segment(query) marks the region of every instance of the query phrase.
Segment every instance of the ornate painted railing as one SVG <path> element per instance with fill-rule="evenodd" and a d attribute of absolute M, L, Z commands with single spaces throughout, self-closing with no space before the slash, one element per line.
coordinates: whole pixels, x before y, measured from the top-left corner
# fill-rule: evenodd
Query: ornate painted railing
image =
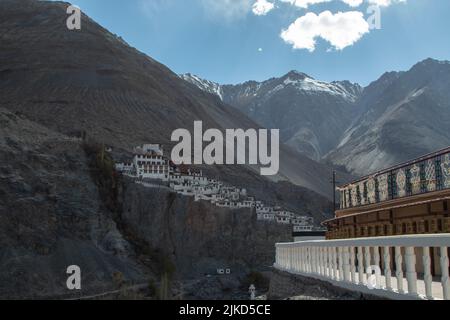
<path fill-rule="evenodd" d="M 290 243 L 281 243 L 276 245 L 276 261 L 274 267 L 280 270 L 328 281 L 346 288 L 364 291 L 389 298 L 436 299 L 450 300 L 449 256 L 450 234 L 438 234 L 436 235 L 423 235 L 384 237 L 341 240 L 313 241 Z M 433 282 L 432 265 L 439 270 L 440 276 L 439 282 Z M 418 280 L 418 266 L 422 277 Z M 439 261 L 437 267 L 435 261 Z"/>
<path fill-rule="evenodd" d="M 340 192 L 340 208 L 343 210 L 410 196 L 448 189 L 450 189 L 450 148 L 448 148 L 422 157 L 373 174 L 351 183 L 338 188 Z"/>

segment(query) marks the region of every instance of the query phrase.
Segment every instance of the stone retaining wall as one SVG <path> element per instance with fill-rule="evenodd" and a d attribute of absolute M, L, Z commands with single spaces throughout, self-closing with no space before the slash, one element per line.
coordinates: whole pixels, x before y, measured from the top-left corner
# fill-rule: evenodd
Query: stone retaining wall
<path fill-rule="evenodd" d="M 327 282 L 302 276 L 291 274 L 274 269 L 271 279 L 269 292 L 267 297 L 270 300 L 293 299 L 298 300 L 381 300 L 378 297 L 336 287 Z"/>

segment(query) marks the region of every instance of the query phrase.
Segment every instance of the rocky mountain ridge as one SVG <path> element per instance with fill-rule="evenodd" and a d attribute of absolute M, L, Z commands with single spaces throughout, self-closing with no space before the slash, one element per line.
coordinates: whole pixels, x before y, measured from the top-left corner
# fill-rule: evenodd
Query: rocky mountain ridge
<path fill-rule="evenodd" d="M 83 294 L 93 294 L 117 288 L 117 277 L 131 283 L 159 282 L 161 275 L 175 268 L 174 276 L 182 280 L 197 269 L 206 272 L 207 262 L 234 265 L 242 274 L 258 265 L 271 265 L 273 258 L 274 242 L 290 237 L 290 230 L 276 229 L 254 223 L 251 211 L 240 215 L 209 208 L 203 203 L 197 204 L 188 198 L 181 198 L 163 190 L 138 190 L 117 176 L 113 168 L 114 160 L 128 154 L 137 145 L 159 142 L 170 148 L 170 135 L 174 129 L 191 127 L 195 120 L 202 120 L 205 127 L 224 128 L 253 128 L 259 126 L 242 113 L 227 108 L 222 102 L 181 79 L 166 67 L 128 45 L 83 14 L 81 31 L 68 31 L 65 25 L 67 3 L 30 0 L 2 0 L 0 4 L 0 23 L 3 31 L 0 35 L 0 177 L 0 298 L 17 298 L 65 297 L 72 294 L 66 287 L 66 267 L 75 264 L 82 268 Z M 327 177 L 332 168 L 298 156 L 288 148 L 282 147 L 282 182 L 269 181 L 245 166 L 208 166 L 205 170 L 231 184 L 249 188 L 253 194 L 305 211 L 320 221 L 332 213 L 329 199 L 331 192 Z M 112 154 L 103 152 L 103 145 L 112 148 Z M 302 187 L 286 182 L 293 177 Z M 240 255 L 233 258 L 229 245 Z M 202 265 L 196 266 L 196 261 L 204 261 Z"/>
<path fill-rule="evenodd" d="M 409 160 L 446 147 L 450 144 L 450 95 L 448 89 L 450 85 L 450 62 L 428 59 L 418 63 L 406 72 L 393 72 L 384 74 L 381 78 L 369 85 L 364 91 L 359 101 L 359 105 L 362 113 L 347 130 L 338 146 L 325 157 L 327 161 L 336 165 L 340 165 L 357 175 L 362 175 Z"/>
<path fill-rule="evenodd" d="M 118 289 L 117 274 L 128 284 L 159 283 L 161 274 L 169 271 L 176 280 L 203 278 L 204 273 L 214 273 L 214 268 L 224 265 L 233 268 L 237 283 L 251 270 L 266 267 L 272 263 L 275 242 L 289 240 L 291 227 L 256 222 L 256 214 L 250 210 L 238 210 L 218 209 L 205 202 L 194 202 L 193 198 L 180 196 L 165 187 L 149 189 L 111 174 L 107 166 L 99 166 L 98 157 L 84 141 L 52 131 L 21 116 L 0 108 L 0 159 L 1 165 L 0 202 L 0 297 L 9 299 L 36 298 L 56 298 L 91 295 Z M 82 291 L 74 293 L 66 288 L 66 267 L 76 264 L 82 269 Z M 286 198 L 286 203 L 297 204 Z M 285 197 L 290 193 L 283 191 Z"/>
<path fill-rule="evenodd" d="M 361 95 L 362 89 L 358 84 L 354 84 L 348 81 L 337 81 L 329 83 L 317 80 L 303 73 L 296 71 L 292 71 L 279 78 L 273 78 L 262 82 L 250 81 L 236 85 L 221 85 L 190 75 L 182 75 L 183 79 L 190 82 L 209 93 L 218 95 L 223 101 L 241 111 L 262 126 L 268 128 L 279 128 L 281 133 L 281 140 L 294 150 L 314 160 L 318 161 L 338 143 L 340 137 L 351 123 L 353 114 L 358 111 L 354 106 L 355 102 Z"/>
<path fill-rule="evenodd" d="M 195 120 L 202 120 L 204 129 L 215 128 L 222 130 L 230 128 L 260 128 L 257 124 L 238 110 L 227 108 L 223 102 L 180 78 L 165 66 L 128 45 L 121 39 L 100 26 L 87 16 L 82 16 L 82 31 L 70 31 L 65 27 L 66 5 L 62 2 L 50 2 L 30 0 L 23 0 L 18 8 L 15 0 L 2 0 L 0 4 L 0 13 L 3 29 L 8 31 L 0 36 L 2 51 L 0 55 L 0 106 L 12 111 L 25 114 L 29 119 L 58 132 L 73 136 L 79 136 L 84 132 L 94 139 L 113 147 L 118 152 L 130 152 L 135 146 L 153 142 L 165 144 L 167 152 L 174 145 L 170 140 L 173 131 L 182 127 L 191 131 Z M 280 171 L 278 176 L 271 177 L 273 181 L 289 181 L 314 191 L 330 199 L 328 177 L 333 168 L 308 159 L 284 146 L 280 147 Z M 253 167 L 237 166 L 232 170 L 247 171 L 258 172 Z"/>
<path fill-rule="evenodd" d="M 318 161 L 343 168 L 354 175 L 363 175 L 422 155 L 449 146 L 450 132 L 447 125 L 450 107 L 449 103 L 448 86 L 450 82 L 450 62 L 427 59 L 418 63 L 409 70 L 402 72 L 386 72 L 381 77 L 364 88 L 346 81 L 326 83 L 315 80 L 301 72 L 293 71 L 280 78 L 273 78 L 263 82 L 250 81 L 240 85 L 214 85 L 215 90 L 208 90 L 213 94 L 219 89 L 223 101 L 247 114 L 251 118 L 263 126 L 271 128 L 282 128 L 283 141 L 300 153 Z"/>

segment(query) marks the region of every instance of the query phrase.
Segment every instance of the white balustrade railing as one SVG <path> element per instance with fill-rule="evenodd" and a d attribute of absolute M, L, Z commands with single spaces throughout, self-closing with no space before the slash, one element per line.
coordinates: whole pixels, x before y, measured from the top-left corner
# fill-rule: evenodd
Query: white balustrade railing
<path fill-rule="evenodd" d="M 276 245 L 276 261 L 274 267 L 280 270 L 353 286 L 381 290 L 376 292 L 386 292 L 413 298 L 450 300 L 449 256 L 448 251 L 450 244 L 450 234 L 437 234 L 433 235 L 415 235 L 318 241 L 310 241 L 290 243 L 280 243 Z M 432 271 L 432 264 L 439 267 L 441 275 L 439 281 L 433 282 Z M 420 262 L 420 279 L 418 279 L 418 266 Z M 394 270 L 396 281 L 392 280 Z M 432 256 L 431 252 L 436 252 L 436 256 Z M 375 270 L 375 275 L 371 274 Z"/>

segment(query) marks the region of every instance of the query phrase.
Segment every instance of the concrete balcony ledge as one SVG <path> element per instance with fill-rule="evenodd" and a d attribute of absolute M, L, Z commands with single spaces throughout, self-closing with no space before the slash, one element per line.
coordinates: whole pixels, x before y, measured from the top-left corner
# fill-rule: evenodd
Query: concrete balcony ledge
<path fill-rule="evenodd" d="M 310 241 L 276 244 L 276 256 L 275 269 L 295 275 L 319 280 L 340 288 L 389 299 L 416 300 L 450 300 L 449 254 L 450 240 L 450 234 L 435 234 L 431 235 L 413 235 L 382 237 L 349 239 L 341 240 Z M 439 276 L 440 282 L 433 281 L 433 276 Z"/>
<path fill-rule="evenodd" d="M 386 246 L 394 247 L 398 246 L 403 247 L 450 247 L 450 234 L 433 234 L 419 235 L 415 235 L 390 236 L 384 237 L 373 237 L 349 239 L 329 240 L 321 240 L 300 242 L 284 243 L 275 244 L 278 247 L 305 247 L 310 246 L 325 247 L 329 247 L 333 246 L 338 247 L 356 247 L 377 246 L 381 247 Z"/>

